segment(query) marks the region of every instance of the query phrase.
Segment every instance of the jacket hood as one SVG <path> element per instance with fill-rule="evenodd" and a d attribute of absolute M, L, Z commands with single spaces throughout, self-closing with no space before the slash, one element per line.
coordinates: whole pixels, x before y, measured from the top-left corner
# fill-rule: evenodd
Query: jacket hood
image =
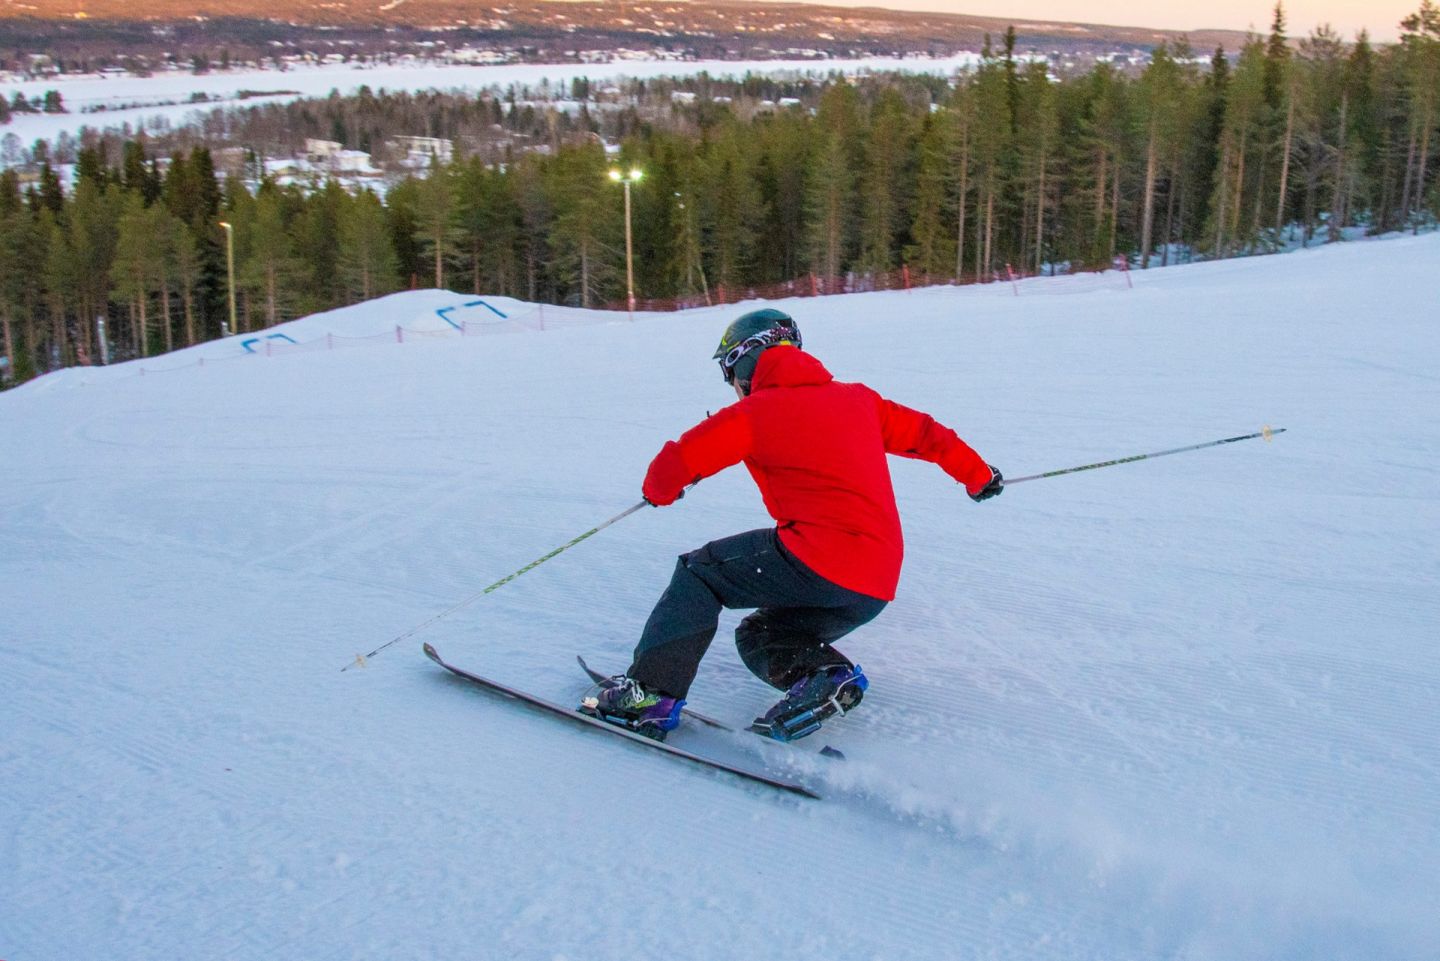
<path fill-rule="evenodd" d="M 781 345 L 766 349 L 760 356 L 752 383 L 751 392 L 778 387 L 816 386 L 830 383 L 834 378 L 818 359 L 795 346 Z"/>

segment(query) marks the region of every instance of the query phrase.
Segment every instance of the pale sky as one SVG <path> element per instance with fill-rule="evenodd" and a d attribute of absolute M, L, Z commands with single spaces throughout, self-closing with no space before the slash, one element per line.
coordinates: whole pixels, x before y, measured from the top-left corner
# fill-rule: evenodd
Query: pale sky
<path fill-rule="evenodd" d="M 1275 0 L 1211 0 L 1170 3 L 1125 4 L 1095 0 L 817 0 L 847 6 L 877 6 L 897 9 L 930 10 L 992 17 L 1153 27 L 1186 31 L 1208 28 L 1247 30 L 1268 34 Z M 1393 42 L 1399 38 L 1399 20 L 1420 8 L 1420 0 L 1290 0 L 1284 3 L 1288 35 L 1301 38 L 1321 23 L 1329 23 L 1344 39 L 1351 40 L 1362 27 L 1368 28 L 1372 41 Z"/>

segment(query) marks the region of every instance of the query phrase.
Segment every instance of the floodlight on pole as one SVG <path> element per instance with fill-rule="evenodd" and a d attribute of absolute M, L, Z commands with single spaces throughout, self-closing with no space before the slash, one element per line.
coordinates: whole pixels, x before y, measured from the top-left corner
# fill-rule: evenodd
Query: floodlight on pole
<path fill-rule="evenodd" d="M 632 321 L 636 302 L 634 287 L 633 261 L 631 185 L 642 180 L 643 172 L 639 167 L 632 167 L 627 173 L 613 167 L 609 172 L 610 179 L 624 186 L 627 285 L 627 302 Z"/>
<path fill-rule="evenodd" d="M 219 225 L 226 231 L 227 250 L 229 330 L 225 332 L 226 336 L 237 332 L 237 319 L 235 285 L 234 245 L 234 232 L 233 225 L 228 222 L 220 222 Z"/>

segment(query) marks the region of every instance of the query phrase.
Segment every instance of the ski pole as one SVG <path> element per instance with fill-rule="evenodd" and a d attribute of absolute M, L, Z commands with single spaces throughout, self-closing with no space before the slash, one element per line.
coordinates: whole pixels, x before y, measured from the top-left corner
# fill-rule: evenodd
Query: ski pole
<path fill-rule="evenodd" d="M 620 513 L 574 538 L 511 574 L 505 577 L 380 646 L 368 654 L 357 655 L 354 661 L 342 668 L 343 672 L 354 666 L 367 666 L 368 659 L 395 644 L 411 637 L 443 618 L 471 604 L 481 597 L 494 591 L 561 553 L 646 506 L 649 502 L 642 500 Z"/>
<path fill-rule="evenodd" d="M 1189 446 L 1137 455 L 1074 467 L 1056 470 L 1034 475 L 1004 480 L 1002 486 L 1009 486 L 1017 483 L 1128 463 L 1217 446 L 1255 438 L 1262 438 L 1269 442 L 1275 434 L 1285 432 L 1286 428 L 1271 428 L 1267 426 L 1259 432 L 1212 441 Z"/>

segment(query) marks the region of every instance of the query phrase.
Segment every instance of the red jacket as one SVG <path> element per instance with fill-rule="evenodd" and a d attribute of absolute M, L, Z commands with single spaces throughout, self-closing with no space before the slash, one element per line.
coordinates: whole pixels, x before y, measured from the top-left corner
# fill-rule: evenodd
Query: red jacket
<path fill-rule="evenodd" d="M 767 510 L 778 523 L 780 539 L 806 566 L 838 585 L 881 600 L 893 600 L 903 557 L 902 532 L 886 458 L 887 453 L 933 461 L 974 494 L 988 483 L 992 474 L 986 463 L 952 431 L 925 414 L 887 400 L 863 384 L 837 382 L 817 359 L 795 347 L 775 346 L 761 354 L 749 396 L 725 408 L 663 447 L 650 466 L 643 485 L 644 496 L 657 506 L 673 503 L 687 485 L 743 460 L 760 489 Z"/>

